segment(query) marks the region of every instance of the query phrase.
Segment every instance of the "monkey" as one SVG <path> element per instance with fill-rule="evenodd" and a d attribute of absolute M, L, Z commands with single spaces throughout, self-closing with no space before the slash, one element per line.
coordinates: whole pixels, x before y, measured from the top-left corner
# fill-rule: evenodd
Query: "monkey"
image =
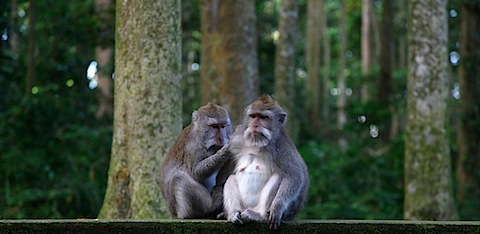
<path fill-rule="evenodd" d="M 223 197 L 224 213 L 220 214 L 218 218 L 223 215 L 230 221 L 237 224 L 242 224 L 250 222 L 267 222 L 270 229 L 278 229 L 282 220 L 292 220 L 298 211 L 302 209 L 306 200 L 309 184 L 308 169 L 302 157 L 288 135 L 284 126 L 287 114 L 270 95 L 264 95 L 245 108 L 243 122 L 237 126 L 224 153 L 232 155 L 233 171 L 227 178 L 223 190 Z"/>
<path fill-rule="evenodd" d="M 222 202 L 214 200 L 222 198 L 222 194 L 215 195 L 215 199 L 212 195 L 216 175 L 226 160 L 223 153 L 226 149 L 219 150 L 227 144 L 233 130 L 230 118 L 227 109 L 210 102 L 206 105 L 201 107 L 192 113 L 192 119 L 190 124 L 184 128 L 176 141 L 162 163 L 159 178 L 161 192 L 172 218 L 179 219 L 202 218 L 209 218 L 212 214 L 214 218 L 216 210 L 221 209 Z"/>

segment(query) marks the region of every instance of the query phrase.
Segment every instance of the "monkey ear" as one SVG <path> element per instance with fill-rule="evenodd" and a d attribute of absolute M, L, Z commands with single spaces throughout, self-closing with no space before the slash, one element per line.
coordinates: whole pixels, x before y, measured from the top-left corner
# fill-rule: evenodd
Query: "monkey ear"
<path fill-rule="evenodd" d="M 288 115 L 284 112 L 283 112 L 279 114 L 279 120 L 282 124 L 285 123 L 287 116 Z"/>
<path fill-rule="evenodd" d="M 196 123 L 197 122 L 199 118 L 197 110 L 196 112 L 195 110 L 192 114 L 192 123 Z"/>

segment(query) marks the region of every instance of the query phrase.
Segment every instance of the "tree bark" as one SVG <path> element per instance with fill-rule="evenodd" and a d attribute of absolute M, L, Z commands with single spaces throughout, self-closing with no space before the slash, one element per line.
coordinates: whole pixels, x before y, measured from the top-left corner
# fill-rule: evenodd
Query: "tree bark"
<path fill-rule="evenodd" d="M 477 78 L 480 73 L 480 50 L 477 45 L 480 45 L 480 38 L 477 33 L 480 32 L 480 6 L 470 1 L 464 1 L 461 5 L 460 13 L 461 19 L 460 47 L 459 78 L 460 96 L 457 123 L 458 127 L 457 136 L 458 148 L 457 163 L 457 180 L 458 184 L 457 195 L 460 204 L 469 200 L 478 198 L 480 195 L 480 174 L 477 172 L 480 167 L 480 80 Z"/>
<path fill-rule="evenodd" d="M 307 77 L 305 84 L 306 96 L 306 104 L 305 109 L 307 110 L 307 114 L 312 131 L 316 131 L 319 127 L 319 103 L 320 93 L 319 95 L 320 88 L 319 79 L 321 51 L 321 20 L 320 16 L 321 8 L 320 1 L 316 0 L 309 0 L 307 4 L 307 19 L 305 56 L 306 61 Z"/>
<path fill-rule="evenodd" d="M 239 1 L 233 0 L 201 0 L 201 26 L 202 36 L 201 45 L 202 49 L 201 54 L 201 99 L 203 104 L 211 101 L 223 106 L 229 111 L 233 123 L 236 124 L 240 121 L 245 107 L 256 99 L 259 93 L 257 46 L 256 21 L 254 0 Z"/>
<path fill-rule="evenodd" d="M 291 138 L 296 141 L 298 133 L 298 125 L 297 118 L 295 114 L 294 102 L 296 93 L 294 88 L 295 70 L 295 41 L 297 30 L 298 8 L 297 0 L 282 0 L 279 12 L 279 38 L 276 46 L 275 65 L 275 97 L 282 107 L 288 114 L 287 129 Z"/>
<path fill-rule="evenodd" d="M 453 220 L 457 218 L 452 189 L 451 169 L 448 138 L 446 126 L 447 122 L 447 100 L 449 93 L 449 85 L 447 39 L 448 30 L 446 5 L 448 0 L 410 0 L 409 5 L 409 25 L 408 40 L 409 46 L 408 73 L 407 126 L 405 149 L 405 189 L 404 218 L 410 220 Z"/>
<path fill-rule="evenodd" d="M 115 80 L 114 129 L 107 189 L 103 205 L 99 215 L 100 219 L 153 219 L 170 217 L 162 198 L 157 180 L 161 163 L 163 159 L 179 134 L 182 126 L 181 115 L 181 92 L 180 88 L 181 68 L 181 31 L 180 0 L 148 1 L 126 0 L 116 0 L 116 54 L 115 61 L 116 75 Z"/>
<path fill-rule="evenodd" d="M 97 42 L 97 46 L 95 50 L 95 56 L 98 67 L 98 89 L 97 94 L 98 108 L 95 117 L 100 118 L 104 116 L 110 116 L 113 114 L 112 75 L 113 66 L 112 62 L 113 58 L 113 33 L 110 32 L 114 26 L 113 21 L 114 21 L 113 17 L 112 4 L 111 0 L 96 0 L 95 3 L 96 11 L 99 21 L 100 26 L 99 28 L 98 35 L 99 41 Z"/>

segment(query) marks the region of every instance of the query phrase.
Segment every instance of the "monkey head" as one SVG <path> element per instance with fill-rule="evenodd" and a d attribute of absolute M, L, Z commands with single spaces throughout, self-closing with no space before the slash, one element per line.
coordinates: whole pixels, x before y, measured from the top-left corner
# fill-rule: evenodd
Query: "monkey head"
<path fill-rule="evenodd" d="M 193 134 L 195 134 L 197 139 L 200 141 L 199 144 L 208 150 L 217 151 L 228 142 L 230 135 L 232 131 L 232 126 L 230 118 L 227 110 L 220 106 L 210 102 L 208 104 L 201 107 L 198 110 L 193 112 L 192 116 Z"/>
<path fill-rule="evenodd" d="M 248 146 L 262 147 L 267 146 L 269 142 L 274 141 L 285 123 L 287 114 L 270 95 L 265 95 L 256 100 L 245 109 L 244 120 L 243 124 L 245 128 L 243 135 L 245 142 Z"/>

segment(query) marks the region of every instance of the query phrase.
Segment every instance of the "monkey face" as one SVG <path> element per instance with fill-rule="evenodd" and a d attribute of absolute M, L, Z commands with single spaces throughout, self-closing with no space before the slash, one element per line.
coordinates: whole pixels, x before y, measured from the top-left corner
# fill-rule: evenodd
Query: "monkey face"
<path fill-rule="evenodd" d="M 205 137 L 204 135 L 205 144 L 204 144 L 207 149 L 218 150 L 227 143 L 228 143 L 229 137 L 231 130 L 231 126 L 224 122 L 220 122 L 215 119 L 210 119 L 210 124 L 208 124 L 205 128 Z"/>
<path fill-rule="evenodd" d="M 272 138 L 272 127 L 273 112 L 267 110 L 261 111 L 255 111 L 251 109 L 247 111 L 246 122 L 247 127 L 244 132 L 243 136 L 245 140 L 246 145 L 248 146 L 263 147 L 267 145 Z"/>
<path fill-rule="evenodd" d="M 207 105 L 201 107 L 198 111 L 194 111 L 192 114 L 192 121 L 194 134 L 194 138 L 198 140 L 201 145 L 206 149 L 210 151 L 216 152 L 218 150 L 228 142 L 230 135 L 232 131 L 231 121 L 229 117 L 228 113 L 226 109 L 222 107 L 212 103 L 208 103 Z"/>

